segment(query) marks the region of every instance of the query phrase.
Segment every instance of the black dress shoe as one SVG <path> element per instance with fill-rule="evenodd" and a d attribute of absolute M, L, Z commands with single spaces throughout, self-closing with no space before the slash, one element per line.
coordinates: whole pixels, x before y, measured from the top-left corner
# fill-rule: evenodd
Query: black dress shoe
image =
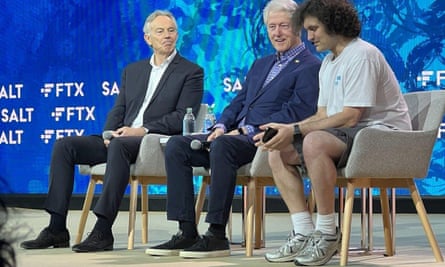
<path fill-rule="evenodd" d="M 65 248 L 69 247 L 69 243 L 70 239 L 69 233 L 67 229 L 59 233 L 55 234 L 50 231 L 48 227 L 43 229 L 35 240 L 30 240 L 22 242 L 20 246 L 25 249 L 45 249 L 50 247 L 59 248 Z"/>
<path fill-rule="evenodd" d="M 113 234 L 107 235 L 97 230 L 93 230 L 86 239 L 82 242 L 72 247 L 72 250 L 76 252 L 89 252 L 108 251 L 113 250 L 113 247 L 114 239 L 112 235 Z"/>

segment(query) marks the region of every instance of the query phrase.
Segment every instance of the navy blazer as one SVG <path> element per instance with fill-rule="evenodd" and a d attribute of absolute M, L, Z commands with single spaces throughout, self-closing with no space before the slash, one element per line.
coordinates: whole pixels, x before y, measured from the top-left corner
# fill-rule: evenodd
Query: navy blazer
<path fill-rule="evenodd" d="M 148 129 L 150 133 L 157 133 L 169 135 L 182 134 L 182 121 L 187 107 L 192 107 L 195 114 L 198 113 L 203 94 L 203 80 L 204 72 L 202 68 L 196 64 L 189 61 L 181 56 L 177 53 L 161 78 L 157 87 L 143 116 L 143 126 Z M 122 74 L 120 91 L 113 107 L 109 112 L 105 123 L 104 130 L 115 130 L 120 127 L 126 126 L 130 126 L 136 117 L 143 103 L 148 86 L 149 79 L 152 67 L 148 58 L 128 65 L 124 70 Z"/>
<path fill-rule="evenodd" d="M 248 73 L 239 93 L 225 109 L 217 123 L 223 123 L 228 130 L 236 129 L 241 120 L 245 117 L 245 124 L 255 126 L 255 133 L 259 132 L 258 126 L 271 122 L 284 123 L 288 123 L 300 121 L 316 113 L 319 88 L 319 82 L 318 75 L 321 63 L 319 59 L 312 55 L 308 49 L 305 49 L 291 60 L 288 64 L 269 84 L 262 88 L 265 80 L 276 59 L 276 55 L 270 55 L 255 61 Z"/>

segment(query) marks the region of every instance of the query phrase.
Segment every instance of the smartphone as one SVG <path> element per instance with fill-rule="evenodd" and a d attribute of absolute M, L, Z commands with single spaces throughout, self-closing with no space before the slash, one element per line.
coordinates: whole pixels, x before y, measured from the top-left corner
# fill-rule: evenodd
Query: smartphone
<path fill-rule="evenodd" d="M 262 142 L 265 143 L 267 142 L 275 136 L 278 132 L 278 130 L 269 127 L 269 128 L 266 129 L 262 139 Z"/>

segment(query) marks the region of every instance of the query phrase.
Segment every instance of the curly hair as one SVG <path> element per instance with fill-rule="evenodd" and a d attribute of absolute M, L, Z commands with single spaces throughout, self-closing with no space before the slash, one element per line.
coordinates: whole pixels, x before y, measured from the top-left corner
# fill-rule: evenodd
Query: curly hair
<path fill-rule="evenodd" d="M 345 0 L 308 0 L 303 3 L 295 14 L 297 17 L 298 24 L 303 25 L 305 18 L 309 16 L 317 18 L 326 28 L 327 34 L 337 34 L 346 37 L 354 38 L 359 36 L 361 31 L 361 25 L 357 11 L 352 4 Z"/>

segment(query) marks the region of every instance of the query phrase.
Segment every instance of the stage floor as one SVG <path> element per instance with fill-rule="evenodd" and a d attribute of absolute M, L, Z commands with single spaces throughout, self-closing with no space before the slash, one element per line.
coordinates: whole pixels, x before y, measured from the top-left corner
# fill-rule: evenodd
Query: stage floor
<path fill-rule="evenodd" d="M 274 250 L 283 244 L 290 230 L 290 219 L 288 214 L 282 213 L 272 213 L 266 214 L 266 227 L 265 248 L 254 250 L 254 257 L 246 257 L 244 249 L 240 244 L 243 239 L 241 230 L 242 222 L 240 213 L 233 213 L 231 257 L 193 260 L 176 257 L 154 257 L 145 254 L 145 248 L 162 242 L 169 239 L 177 230 L 177 223 L 166 221 L 165 212 L 149 212 L 149 244 L 141 244 L 141 230 L 139 214 L 136 223 L 135 249 L 127 251 L 127 240 L 128 212 L 122 210 L 119 214 L 113 229 L 115 240 L 115 251 L 95 253 L 73 253 L 70 248 L 59 249 L 29 250 L 21 249 L 18 244 L 13 244 L 17 254 L 18 267 L 56 267 L 111 266 L 115 267 L 124 266 L 160 266 L 164 267 L 171 266 L 197 267 L 224 266 L 294 266 L 292 262 L 280 264 L 267 262 L 263 256 L 266 251 Z M 349 262 L 349 266 L 445 266 L 445 263 L 436 263 L 432 252 L 419 219 L 416 214 L 397 214 L 396 219 L 396 256 L 388 257 L 383 256 L 384 250 L 382 223 L 380 214 L 374 214 L 373 221 L 373 251 L 365 254 L 351 249 L 361 247 L 360 214 L 354 214 L 351 236 Z M 24 209 L 18 208 L 11 211 L 7 229 L 16 229 L 15 234 L 24 236 L 27 232 L 29 238 L 33 238 L 48 224 L 49 216 L 42 210 Z M 442 251 L 445 251 L 445 214 L 431 214 L 429 216 L 432 227 Z M 68 222 L 72 244 L 76 236 L 80 212 L 76 210 L 69 213 Z M 91 230 L 96 218 L 92 212 L 88 219 L 85 233 Z M 198 227 L 201 234 L 206 231 L 208 225 L 204 222 L 205 212 Z M 339 256 L 337 255 L 329 262 L 328 266 L 339 266 Z"/>

